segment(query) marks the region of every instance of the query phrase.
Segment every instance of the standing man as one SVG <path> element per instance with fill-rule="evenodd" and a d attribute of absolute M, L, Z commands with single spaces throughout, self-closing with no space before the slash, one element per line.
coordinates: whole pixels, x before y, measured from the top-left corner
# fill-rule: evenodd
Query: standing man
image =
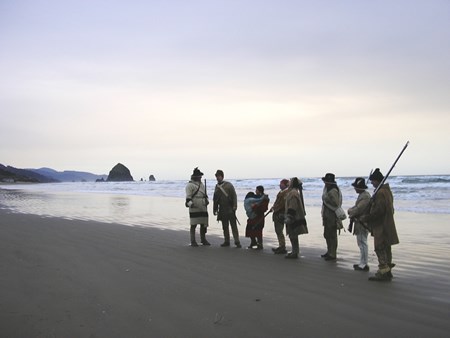
<path fill-rule="evenodd" d="M 290 181 L 285 203 L 286 217 L 285 215 L 287 233 L 291 243 L 292 251 L 284 257 L 290 259 L 297 259 L 299 254 L 299 240 L 298 236 L 304 234 L 308 233 L 306 218 L 306 214 L 302 190 L 303 190 L 302 181 L 296 177 L 293 177 Z"/>
<path fill-rule="evenodd" d="M 209 203 L 205 185 L 201 181 L 203 174 L 198 168 L 195 168 L 191 176 L 191 180 L 187 183 L 185 190 L 186 190 L 186 199 L 185 206 L 189 208 L 190 222 L 190 238 L 192 247 L 198 247 L 195 236 L 196 226 L 200 223 L 200 229 L 201 243 L 206 246 L 211 245 L 206 239 L 207 228 L 208 224 L 208 217 L 207 206 Z"/>
<path fill-rule="evenodd" d="M 283 231 L 284 231 L 285 215 L 285 203 L 288 185 L 289 185 L 289 180 L 285 179 L 282 179 L 279 184 L 280 190 L 277 195 L 274 203 L 269 212 L 273 212 L 272 218 L 274 223 L 274 226 L 278 241 L 279 245 L 277 248 L 273 248 L 272 251 L 276 254 L 287 254 L 285 237 Z"/>
<path fill-rule="evenodd" d="M 224 180 L 224 172 L 221 170 L 217 170 L 215 174 L 217 181 L 213 198 L 213 211 L 214 215 L 217 215 L 217 220 L 222 222 L 222 226 L 224 235 L 224 243 L 220 246 L 225 247 L 230 247 L 230 237 L 229 226 L 231 226 L 235 244 L 237 248 L 241 248 L 238 229 L 236 222 L 237 198 L 236 192 L 234 186 L 229 182 Z"/>
<path fill-rule="evenodd" d="M 351 220 L 354 224 L 354 233 L 357 239 L 357 244 L 360 250 L 360 260 L 359 264 L 354 264 L 353 266 L 354 270 L 361 271 L 369 271 L 368 260 L 368 244 L 367 240 L 368 236 L 368 231 L 362 224 L 359 219 L 366 211 L 370 201 L 370 193 L 366 190 L 367 186 L 364 178 L 358 176 L 352 184 L 358 196 L 354 206 L 348 209 L 348 214 Z"/>
<path fill-rule="evenodd" d="M 322 179 L 325 185 L 324 186 L 322 198 L 323 203 L 321 211 L 324 229 L 324 233 L 323 235 L 326 240 L 327 248 L 327 252 L 320 256 L 327 261 L 335 261 L 337 256 L 337 248 L 338 244 L 337 231 L 343 228 L 342 222 L 336 215 L 335 211 L 337 208 L 342 206 L 342 196 L 335 180 L 335 175 L 331 173 L 327 173 Z"/>
<path fill-rule="evenodd" d="M 397 234 L 394 217 L 393 195 L 388 183 L 380 185 L 384 178 L 378 167 L 369 177 L 372 185 L 377 191 L 373 198 L 369 213 L 362 217 L 361 221 L 368 224 L 374 238 L 374 245 L 379 264 L 378 269 L 375 275 L 368 279 L 372 281 L 390 281 L 393 277 L 391 269 L 396 265 L 392 263 L 392 253 L 391 246 L 399 243 L 399 239 Z"/>

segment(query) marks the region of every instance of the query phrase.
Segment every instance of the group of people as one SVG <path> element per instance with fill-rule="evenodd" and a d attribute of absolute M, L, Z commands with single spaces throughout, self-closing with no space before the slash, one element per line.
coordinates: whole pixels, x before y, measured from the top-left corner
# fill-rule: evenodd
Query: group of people
<path fill-rule="evenodd" d="M 399 243 L 394 220 L 393 194 L 378 167 L 368 178 L 377 192 L 371 197 L 364 178 L 358 176 L 352 184 L 358 196 L 354 206 L 347 210 L 360 251 L 360 262 L 352 267 L 358 271 L 369 271 L 368 260 L 368 233 L 373 234 L 375 250 L 379 263 L 377 272 L 368 280 L 377 281 L 390 281 L 393 277 L 391 270 L 395 265 L 392 261 L 391 246 Z M 294 177 L 289 180 L 283 178 L 278 185 L 280 189 L 271 208 L 269 210 L 269 196 L 265 194 L 263 186 L 257 186 L 254 192 L 247 193 L 244 200 L 244 206 L 247 218 L 245 237 L 250 238 L 248 249 L 263 250 L 263 231 L 266 216 L 271 212 L 279 247 L 271 249 L 276 254 L 284 254 L 286 259 L 297 259 L 299 255 L 299 235 L 308 234 L 302 182 L 299 178 Z M 343 227 L 342 219 L 346 217 L 342 209 L 342 194 L 332 173 L 327 173 L 322 179 L 324 186 L 322 197 L 322 207 L 323 235 L 326 241 L 327 251 L 321 257 L 328 262 L 337 260 L 338 233 Z M 224 240 L 220 247 L 230 247 L 230 226 L 236 248 L 241 248 L 236 212 L 237 208 L 237 196 L 233 184 L 224 180 L 224 172 L 217 169 L 215 176 L 217 181 L 213 197 L 213 213 L 222 224 Z M 206 239 L 208 223 L 208 209 L 209 199 L 206 188 L 201 179 L 204 174 L 196 167 L 186 187 L 186 205 L 189 209 L 190 221 L 190 236 L 191 246 L 197 247 L 196 228 L 199 224 L 201 245 L 211 245 Z M 287 252 L 285 230 L 291 244 L 291 251 Z"/>

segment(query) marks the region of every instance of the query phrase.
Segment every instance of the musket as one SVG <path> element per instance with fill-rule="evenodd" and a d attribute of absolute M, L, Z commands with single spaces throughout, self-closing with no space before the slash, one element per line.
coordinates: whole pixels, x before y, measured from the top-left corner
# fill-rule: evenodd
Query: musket
<path fill-rule="evenodd" d="M 234 211 L 234 216 L 239 226 L 241 225 L 241 224 L 238 219 L 236 215 L 236 211 Z"/>
<path fill-rule="evenodd" d="M 264 218 L 272 212 L 273 212 L 273 210 L 269 210 L 264 216 Z"/>
<path fill-rule="evenodd" d="M 391 172 L 402 155 L 404 151 L 405 151 L 409 144 L 409 141 L 407 141 L 407 142 L 403 148 L 393 164 L 378 186 L 375 190 L 371 198 L 373 200 L 375 196 L 381 187 L 385 182 L 389 176 Z"/>
<path fill-rule="evenodd" d="M 384 177 L 380 183 L 376 188 L 372 196 L 368 205 L 365 213 L 370 210 L 376 195 L 380 189 L 386 181 L 396 164 L 408 146 L 409 145 L 409 141 L 407 141 L 405 145 L 387 173 Z M 364 227 L 370 231 L 372 231 L 372 230 L 368 225 L 361 222 L 361 223 Z"/>

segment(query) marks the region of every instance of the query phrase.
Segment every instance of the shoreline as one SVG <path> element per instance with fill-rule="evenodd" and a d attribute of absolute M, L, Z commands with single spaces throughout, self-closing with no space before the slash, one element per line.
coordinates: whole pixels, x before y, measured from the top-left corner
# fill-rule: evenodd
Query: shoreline
<path fill-rule="evenodd" d="M 449 292 L 448 251 L 442 261 L 426 255 L 422 266 L 414 267 L 414 257 L 405 260 L 410 254 L 408 245 L 394 246 L 394 259 L 402 263 L 394 271 L 394 280 L 389 283 L 368 282 L 369 274 L 348 270 L 345 256 L 336 263 L 325 262 L 319 257 L 323 247 L 301 246 L 301 259 L 293 261 L 272 254 L 267 247 L 263 252 L 241 249 L 219 247 L 222 237 L 209 234 L 210 247 L 192 248 L 188 246 L 188 231 L 126 226 L 117 224 L 43 217 L 27 214 L 15 214 L 0 209 L 0 227 L 2 242 L 0 249 L 0 289 L 2 293 L 0 323 L 4 335 L 14 337 L 42 336 L 113 337 L 131 336 L 136 337 L 160 336 L 183 337 L 291 337 L 300 335 L 319 336 L 373 337 L 377 336 L 398 337 L 423 336 L 444 337 L 448 335 Z"/>

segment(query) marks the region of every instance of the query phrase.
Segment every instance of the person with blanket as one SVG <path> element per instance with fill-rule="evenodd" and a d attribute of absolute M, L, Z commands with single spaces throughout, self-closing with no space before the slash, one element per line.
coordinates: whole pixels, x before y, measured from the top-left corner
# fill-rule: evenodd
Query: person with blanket
<path fill-rule="evenodd" d="M 248 248 L 251 249 L 255 248 L 258 250 L 263 250 L 263 230 L 265 221 L 265 217 L 264 213 L 268 210 L 269 199 L 268 195 L 264 194 L 264 186 L 257 186 L 255 192 L 256 196 L 255 203 L 250 204 L 250 207 L 254 214 L 250 213 L 253 217 L 247 220 L 246 232 L 245 236 L 250 238 L 251 242 Z M 245 201 L 244 204 L 245 207 Z"/>

